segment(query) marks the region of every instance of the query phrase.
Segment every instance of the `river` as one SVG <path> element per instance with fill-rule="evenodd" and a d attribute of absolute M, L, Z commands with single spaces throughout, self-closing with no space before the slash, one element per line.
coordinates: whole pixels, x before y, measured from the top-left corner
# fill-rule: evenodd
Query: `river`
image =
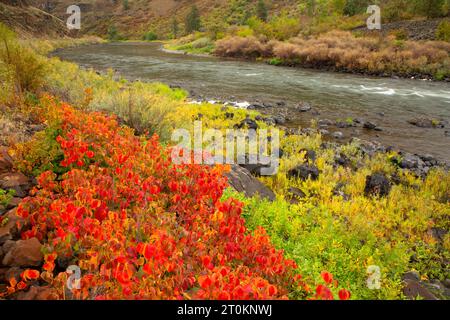
<path fill-rule="evenodd" d="M 450 83 L 419 80 L 370 77 L 358 75 L 326 72 L 306 69 L 271 66 L 263 63 L 220 59 L 215 57 L 185 55 L 163 51 L 159 43 L 133 43 L 127 42 L 90 45 L 63 49 L 53 53 L 63 59 L 74 62 L 83 67 L 91 67 L 97 70 L 112 68 L 125 78 L 154 82 L 155 81 L 178 85 L 205 98 L 253 102 L 260 101 L 273 103 L 281 101 L 286 102 L 288 108 L 300 102 L 309 102 L 313 107 L 314 112 L 301 113 L 295 112 L 289 113 L 290 121 L 289 126 L 308 126 L 312 119 L 329 119 L 333 120 L 358 119 L 375 123 L 383 130 L 379 132 L 367 130 L 360 127 L 347 129 L 329 128 L 330 132 L 341 131 L 347 137 L 355 136 L 374 141 L 378 141 L 387 146 L 393 146 L 412 153 L 431 154 L 450 164 L 450 125 Z M 448 121 L 445 129 L 421 128 L 411 125 L 407 121 L 419 117 Z"/>

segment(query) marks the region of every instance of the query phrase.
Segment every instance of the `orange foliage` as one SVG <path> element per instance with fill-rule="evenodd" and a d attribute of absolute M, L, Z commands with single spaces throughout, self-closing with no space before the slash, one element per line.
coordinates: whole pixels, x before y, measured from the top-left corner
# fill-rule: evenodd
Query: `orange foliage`
<path fill-rule="evenodd" d="M 311 296 L 307 284 L 300 278 L 295 262 L 284 258 L 283 252 L 275 249 L 262 227 L 250 235 L 241 214 L 243 204 L 233 198 L 223 203 L 220 199 L 227 182 L 223 175 L 225 168 L 194 165 L 174 165 L 170 159 L 171 150 L 160 145 L 156 136 L 149 139 L 135 136 L 131 129 L 119 126 L 115 118 L 98 113 L 86 113 L 78 111 L 67 105 L 51 102 L 61 124 L 61 134 L 56 138 L 65 156 L 60 165 L 67 167 L 68 172 L 58 178 L 54 172 L 45 172 L 38 177 L 38 186 L 32 191 L 33 195 L 22 202 L 16 212 L 27 221 L 28 228 L 21 233 L 23 238 L 37 237 L 45 246 L 45 260 L 41 274 L 36 270 L 26 270 L 19 284 L 12 282 L 3 297 L 25 289 L 30 281 L 45 281 L 63 297 L 68 274 L 57 267 L 57 260 L 62 259 L 80 267 L 82 272 L 81 288 L 72 290 L 73 297 L 80 299 L 285 299 L 292 290 L 303 293 L 303 298 L 333 298 L 330 290 L 321 285 L 318 294 Z"/>

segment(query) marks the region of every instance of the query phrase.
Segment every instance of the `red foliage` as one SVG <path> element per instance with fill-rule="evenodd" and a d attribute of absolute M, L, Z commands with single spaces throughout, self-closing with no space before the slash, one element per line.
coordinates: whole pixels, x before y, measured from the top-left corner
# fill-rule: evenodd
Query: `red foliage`
<path fill-rule="evenodd" d="M 24 200 L 18 208 L 18 214 L 25 219 L 29 227 L 21 234 L 23 238 L 37 237 L 46 247 L 45 262 L 41 276 L 63 295 L 67 273 L 55 270 L 56 259 L 61 258 L 79 266 L 82 270 L 81 289 L 73 289 L 74 298 L 89 299 L 285 299 L 292 290 L 303 291 L 306 298 L 309 288 L 301 279 L 293 261 L 285 259 L 282 252 L 273 248 L 264 230 L 260 228 L 250 235 L 241 216 L 242 203 L 232 199 L 222 203 L 220 199 L 227 182 L 223 175 L 225 166 L 174 165 L 170 159 L 170 149 L 161 147 L 156 136 L 148 140 L 134 135 L 131 129 L 119 126 L 115 118 L 98 113 L 82 113 L 66 105 L 57 106 L 61 123 L 62 133 L 57 139 L 65 155 L 61 165 L 71 169 L 60 178 L 52 172 L 45 172 L 38 179 L 39 185 L 33 190 L 33 196 Z M 26 271 L 25 281 L 39 277 L 39 272 Z M 325 289 L 321 285 L 319 298 L 330 298 Z M 17 282 L 8 287 L 8 294 L 15 290 Z"/>

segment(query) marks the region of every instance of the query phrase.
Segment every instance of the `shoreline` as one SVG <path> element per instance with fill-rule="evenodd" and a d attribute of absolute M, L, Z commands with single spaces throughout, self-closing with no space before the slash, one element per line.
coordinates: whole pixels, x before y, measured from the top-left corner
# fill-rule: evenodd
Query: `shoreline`
<path fill-rule="evenodd" d="M 341 145 L 347 143 L 355 138 L 365 140 L 379 144 L 378 139 L 368 139 L 360 132 L 356 133 L 344 131 L 351 131 L 346 129 L 352 128 L 357 128 L 365 131 L 364 123 L 357 123 L 353 126 L 350 126 L 345 128 L 336 126 L 337 120 L 332 124 L 324 127 L 318 125 L 317 130 L 321 130 L 325 140 L 339 143 Z M 207 102 L 214 99 L 219 105 L 221 101 L 228 104 L 239 103 L 247 103 L 252 106 L 252 103 L 244 100 L 234 101 L 220 97 L 210 97 L 202 93 L 200 88 L 187 89 L 183 84 L 177 83 L 163 82 L 173 88 L 178 88 L 182 89 L 188 93 L 188 98 L 194 101 L 203 102 Z M 418 151 L 413 148 L 409 149 L 409 151 L 405 151 L 399 147 L 394 143 L 388 143 L 383 149 L 391 148 L 402 151 L 408 154 L 416 155 L 420 155 L 424 154 L 431 155 L 447 166 L 450 164 L 449 159 L 441 156 L 437 156 L 432 152 L 422 152 Z M 280 114 L 280 110 L 276 110 L 276 106 L 267 108 L 267 107 L 253 109 L 267 117 L 278 117 Z M 298 130 L 299 126 L 298 121 L 293 121 L 283 114 L 284 119 L 281 127 L 290 130 Z M 184 55 L 184 53 L 164 48 L 164 43 L 157 41 L 153 42 L 160 44 L 158 50 L 175 54 Z M 316 130 L 311 127 L 311 118 L 307 124 L 303 122 L 302 129 L 306 132 Z M 276 105 L 278 102 L 270 101 L 258 101 L 257 105 Z M 346 138 L 340 137 L 333 137 L 333 133 L 339 135 L 343 130 Z M 292 113 L 296 110 L 290 105 L 287 109 Z M 101 73 L 106 71 L 96 68 L 91 69 Z M 192 56 L 207 56 L 204 55 L 185 53 Z M 301 113 L 304 115 L 308 113 L 310 114 L 316 111 L 308 111 Z M 132 81 L 137 79 L 123 77 Z M 299 101 L 299 104 L 307 104 L 303 101 Z M 317 119 L 320 124 L 320 120 L 329 120 L 320 118 L 322 119 Z M 367 129 L 368 130 L 377 130 L 377 128 Z M 149 82 L 141 79 L 138 81 Z M 141 43 L 146 44 L 146 42 L 138 41 Z M 380 131 L 377 135 L 382 134 Z M 328 116 L 324 115 L 325 119 Z"/>
<path fill-rule="evenodd" d="M 279 63 L 271 63 L 270 61 L 276 57 L 257 58 L 245 57 L 227 57 L 213 54 L 215 53 L 198 54 L 183 50 L 170 49 L 166 48 L 167 43 L 161 42 L 162 45 L 160 50 L 167 53 L 203 57 L 212 57 L 227 61 L 239 61 L 257 63 L 262 63 L 276 67 L 282 67 L 298 69 L 313 70 L 325 72 L 356 75 L 384 79 L 388 78 L 395 79 L 406 79 L 420 81 L 428 81 L 440 83 L 450 83 L 450 77 L 439 80 L 428 74 L 422 74 L 416 73 L 406 74 L 396 73 L 388 74 L 372 73 L 367 71 L 349 70 L 339 68 L 331 66 L 312 66 L 305 64 L 292 63 L 280 61 Z"/>

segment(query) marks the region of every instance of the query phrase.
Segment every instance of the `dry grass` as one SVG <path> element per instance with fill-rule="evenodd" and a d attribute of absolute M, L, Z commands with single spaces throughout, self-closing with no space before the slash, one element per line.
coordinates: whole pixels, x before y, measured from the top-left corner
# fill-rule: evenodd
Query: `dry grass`
<path fill-rule="evenodd" d="M 263 58 L 272 57 L 281 60 L 283 64 L 290 65 L 317 68 L 325 68 L 340 71 L 364 73 L 382 75 L 389 75 L 396 74 L 402 76 L 416 75 L 416 74 L 433 76 L 437 78 L 450 77 L 450 43 L 435 41 L 420 42 L 404 41 L 396 40 L 392 37 L 355 37 L 350 32 L 334 31 L 317 37 L 307 38 L 299 37 L 291 38 L 288 42 L 274 41 L 265 42 L 253 37 L 245 38 L 235 37 L 227 38 L 217 42 L 215 53 L 220 56 L 254 58 Z"/>

